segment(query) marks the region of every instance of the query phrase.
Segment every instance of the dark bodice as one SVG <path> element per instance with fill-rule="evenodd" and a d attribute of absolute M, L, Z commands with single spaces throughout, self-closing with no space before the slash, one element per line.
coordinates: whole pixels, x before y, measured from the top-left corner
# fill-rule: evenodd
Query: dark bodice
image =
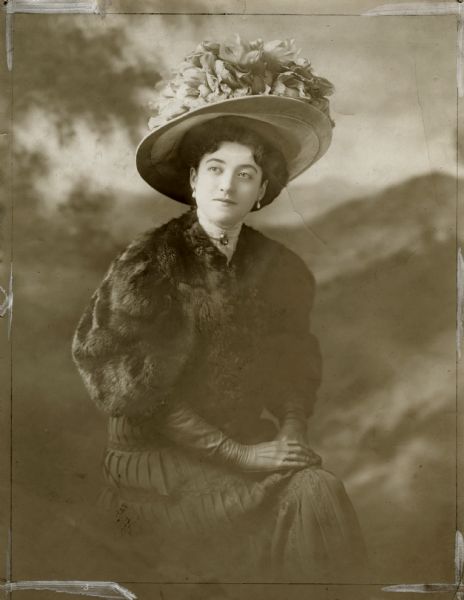
<path fill-rule="evenodd" d="M 321 364 L 318 343 L 309 330 L 309 315 L 314 293 L 314 279 L 300 257 L 281 245 L 244 224 L 231 263 L 212 243 L 198 222 L 196 211 L 192 210 L 136 240 L 115 260 L 80 321 L 73 343 L 74 357 L 92 397 L 101 408 L 112 416 L 125 415 L 139 421 L 148 418 L 162 419 L 163 411 L 179 399 L 189 401 L 205 419 L 231 433 L 256 424 L 264 407 L 278 416 L 286 399 L 303 403 L 307 414 L 311 412 L 320 378 Z"/>

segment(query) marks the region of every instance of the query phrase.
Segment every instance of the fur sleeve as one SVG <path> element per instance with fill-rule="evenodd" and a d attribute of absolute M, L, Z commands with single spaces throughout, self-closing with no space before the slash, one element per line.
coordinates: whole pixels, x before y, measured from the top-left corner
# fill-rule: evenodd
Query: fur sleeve
<path fill-rule="evenodd" d="M 138 242 L 129 246 L 127 250 L 114 261 L 101 284 L 94 294 L 79 323 L 73 339 L 72 350 L 74 360 L 93 401 L 105 412 L 114 416 L 121 415 L 145 417 L 155 414 L 168 403 L 171 392 L 187 361 L 193 340 L 189 327 L 176 300 L 171 277 L 167 276 L 165 268 L 166 256 L 149 250 L 146 243 Z"/>
<path fill-rule="evenodd" d="M 282 418 L 284 409 L 287 402 L 298 404 L 303 407 L 306 416 L 311 415 L 316 399 L 316 392 L 320 385 L 322 372 L 322 362 L 318 340 L 312 333 L 310 327 L 310 314 L 313 304 L 315 292 L 315 279 L 301 259 L 291 251 L 284 251 L 275 267 L 273 285 L 270 291 L 271 315 L 266 345 L 268 372 L 266 396 L 266 406 L 277 418 Z"/>

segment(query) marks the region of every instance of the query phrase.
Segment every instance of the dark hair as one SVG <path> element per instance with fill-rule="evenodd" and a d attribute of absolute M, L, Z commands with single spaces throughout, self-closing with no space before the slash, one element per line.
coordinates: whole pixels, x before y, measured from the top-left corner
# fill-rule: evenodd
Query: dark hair
<path fill-rule="evenodd" d="M 277 197 L 288 181 L 288 170 L 284 156 L 278 149 L 249 125 L 253 123 L 250 119 L 230 116 L 225 116 L 214 119 L 192 127 L 184 136 L 179 146 L 178 157 L 180 161 L 180 166 L 187 178 L 191 167 L 197 169 L 202 157 L 218 150 L 222 142 L 236 142 L 251 148 L 255 162 L 261 167 L 263 174 L 263 181 L 267 180 L 268 182 L 265 194 L 261 202 L 262 206 L 270 203 Z"/>

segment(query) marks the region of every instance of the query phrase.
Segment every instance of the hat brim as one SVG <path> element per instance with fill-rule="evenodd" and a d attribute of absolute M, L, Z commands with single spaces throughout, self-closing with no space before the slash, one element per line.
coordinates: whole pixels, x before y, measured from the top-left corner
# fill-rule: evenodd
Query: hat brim
<path fill-rule="evenodd" d="M 330 144 L 332 137 L 332 123 L 324 113 L 307 102 L 287 97 L 259 95 L 231 99 L 203 106 L 173 119 L 146 135 L 140 143 L 136 152 L 136 165 L 141 176 L 152 188 L 173 199 L 183 203 L 190 203 L 183 186 L 179 184 L 179 174 L 176 159 L 178 146 L 186 132 L 193 126 L 224 116 L 235 116 L 278 148 L 285 157 L 290 180 L 294 179 L 323 156 Z"/>

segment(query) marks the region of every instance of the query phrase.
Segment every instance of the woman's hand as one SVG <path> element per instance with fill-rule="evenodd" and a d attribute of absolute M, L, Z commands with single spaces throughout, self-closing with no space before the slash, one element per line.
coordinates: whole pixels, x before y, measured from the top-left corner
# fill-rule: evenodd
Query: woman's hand
<path fill-rule="evenodd" d="M 293 441 L 298 443 L 307 450 L 310 457 L 311 463 L 309 466 L 320 466 L 322 463 L 322 458 L 315 452 L 309 447 L 306 433 L 301 430 L 297 428 L 292 429 L 290 428 L 282 428 L 278 433 L 275 438 L 276 441 Z"/>
<path fill-rule="evenodd" d="M 306 468 L 315 464 L 314 458 L 316 455 L 306 446 L 295 440 L 275 440 L 253 445 L 242 446 L 242 455 L 238 464 L 242 470 L 251 471 L 277 471 Z"/>

